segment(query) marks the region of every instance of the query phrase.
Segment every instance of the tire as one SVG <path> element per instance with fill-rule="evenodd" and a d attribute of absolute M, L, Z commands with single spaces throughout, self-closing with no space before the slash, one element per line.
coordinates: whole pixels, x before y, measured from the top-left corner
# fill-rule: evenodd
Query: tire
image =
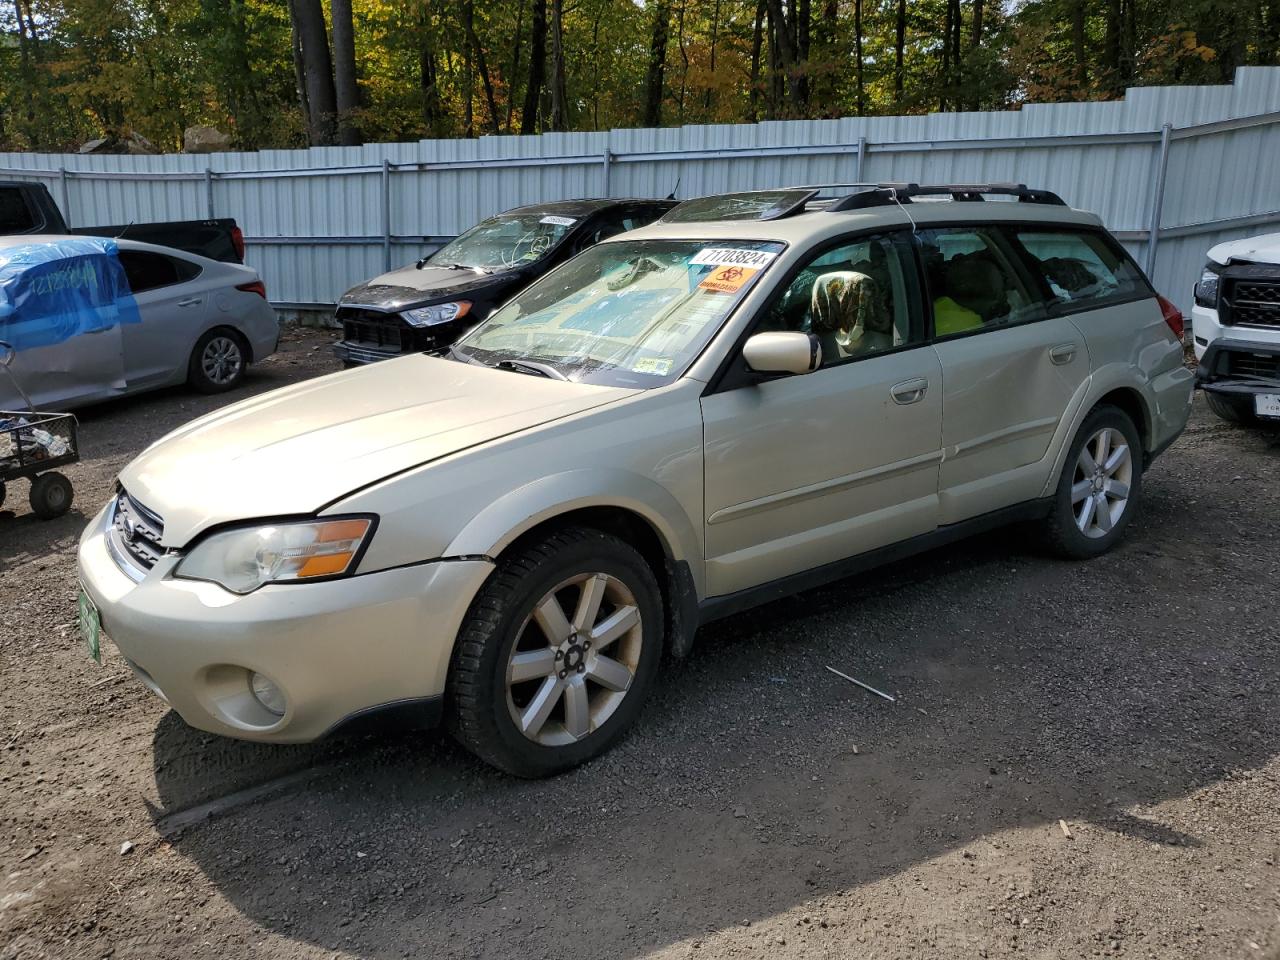
<path fill-rule="evenodd" d="M 1142 449 L 1137 429 L 1127 414 L 1114 406 L 1102 405 L 1089 412 L 1072 442 L 1045 526 L 1046 540 L 1053 553 L 1072 559 L 1087 559 L 1106 553 L 1122 536 L 1139 506 L 1142 481 Z M 1087 469 L 1098 450 L 1097 441 L 1105 430 L 1109 440 L 1105 459 L 1109 464 L 1118 452 L 1117 438 L 1122 439 L 1128 453 L 1118 458 L 1110 473 L 1104 466 L 1097 475 Z M 1089 448 L 1087 461 L 1082 455 L 1087 444 Z M 1115 496 L 1123 488 L 1124 497 Z"/>
<path fill-rule="evenodd" d="M 657 675 L 663 644 L 664 617 L 660 589 L 652 571 L 638 552 L 617 538 L 592 529 L 569 528 L 504 558 L 473 602 L 455 647 L 447 690 L 447 722 L 454 737 L 479 758 L 505 772 L 527 778 L 545 777 L 570 769 L 610 748 L 636 720 Z M 574 630 L 574 619 L 587 620 L 582 601 L 589 591 L 600 594 L 592 620 L 598 637 L 612 624 L 616 637 L 597 640 L 597 650 Z M 561 612 L 561 645 L 553 646 L 551 626 L 558 622 L 548 600 Z M 509 668 L 519 669 L 526 679 L 508 684 Z"/>
<path fill-rule="evenodd" d="M 74 496 L 72 484 L 64 475 L 56 472 L 49 472 L 32 479 L 29 497 L 30 505 L 33 511 L 40 519 L 49 520 L 65 514 L 71 506 Z"/>
<path fill-rule="evenodd" d="M 1239 398 L 1220 395 L 1206 390 L 1204 394 L 1209 409 L 1222 420 L 1233 424 L 1250 425 L 1257 421 L 1253 410 L 1252 401 L 1249 397 Z"/>
<path fill-rule="evenodd" d="M 193 389 L 206 394 L 215 394 L 233 389 L 242 381 L 248 365 L 248 349 L 243 337 L 236 331 L 226 328 L 216 328 L 205 333 L 196 343 L 189 361 L 188 382 Z"/>
<path fill-rule="evenodd" d="M 0 507 L 2 507 L 7 495 L 7 490 L 6 486 L 4 482 L 0 481 Z"/>

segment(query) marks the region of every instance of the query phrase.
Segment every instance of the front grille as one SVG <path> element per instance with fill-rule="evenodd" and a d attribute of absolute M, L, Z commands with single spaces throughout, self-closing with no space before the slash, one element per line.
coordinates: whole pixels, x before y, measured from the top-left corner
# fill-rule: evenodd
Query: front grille
<path fill-rule="evenodd" d="M 342 323 L 344 342 L 351 346 L 384 354 L 388 352 L 401 354 L 439 351 L 448 346 L 455 331 L 452 323 L 426 328 L 416 328 L 407 323 L 399 314 L 352 308 L 338 308 L 337 319 Z"/>
<path fill-rule="evenodd" d="M 152 568 L 166 550 L 161 544 L 163 533 L 163 522 L 160 517 L 136 501 L 125 491 L 121 489 L 116 498 L 109 517 L 110 525 L 107 535 L 108 542 L 118 563 L 127 572 L 144 573 Z"/>
<path fill-rule="evenodd" d="M 1280 329 L 1280 280 L 1235 279 L 1228 282 L 1227 288 L 1224 292 L 1229 323 Z"/>
<path fill-rule="evenodd" d="M 1233 351 L 1227 353 L 1228 361 L 1228 375 L 1240 377 L 1257 377 L 1275 379 L 1280 377 L 1280 356 L 1260 355 Z"/>

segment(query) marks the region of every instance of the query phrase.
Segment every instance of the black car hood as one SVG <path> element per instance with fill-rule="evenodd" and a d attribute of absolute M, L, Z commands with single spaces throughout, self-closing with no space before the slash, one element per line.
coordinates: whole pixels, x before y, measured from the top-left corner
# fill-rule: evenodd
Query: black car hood
<path fill-rule="evenodd" d="M 340 297 L 338 306 L 364 306 L 391 312 L 474 293 L 481 290 L 504 286 L 518 277 L 519 271 L 507 271 L 482 275 L 473 271 L 435 267 L 429 264 L 420 269 L 412 265 L 375 277 L 350 289 Z"/>

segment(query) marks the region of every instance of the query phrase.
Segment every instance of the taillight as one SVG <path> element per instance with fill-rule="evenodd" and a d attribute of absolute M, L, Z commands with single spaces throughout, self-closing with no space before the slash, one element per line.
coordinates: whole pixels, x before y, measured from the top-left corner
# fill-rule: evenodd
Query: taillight
<path fill-rule="evenodd" d="M 233 247 L 240 262 L 244 263 L 245 251 L 245 245 L 242 231 L 238 225 L 231 228 L 231 238 Z"/>
<path fill-rule="evenodd" d="M 255 293 L 266 299 L 267 295 L 264 282 L 259 280 L 248 283 L 237 285 L 235 289 L 246 292 Z"/>
<path fill-rule="evenodd" d="M 1178 340 L 1182 342 L 1184 335 L 1184 318 L 1182 313 L 1173 303 L 1163 296 L 1157 296 L 1157 300 L 1161 308 L 1164 320 Z"/>

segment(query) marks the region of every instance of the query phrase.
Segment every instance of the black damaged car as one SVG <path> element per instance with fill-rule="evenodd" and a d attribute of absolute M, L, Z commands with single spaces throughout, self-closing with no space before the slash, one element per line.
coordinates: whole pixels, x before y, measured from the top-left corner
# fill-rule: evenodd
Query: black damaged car
<path fill-rule="evenodd" d="M 345 365 L 363 364 L 410 353 L 440 351 L 521 290 L 570 257 L 605 238 L 651 223 L 676 204 L 674 200 L 613 199 L 553 202 L 516 208 L 484 220 L 428 257 L 355 286 L 340 298 L 335 317 L 343 329 L 343 339 L 334 350 Z"/>

